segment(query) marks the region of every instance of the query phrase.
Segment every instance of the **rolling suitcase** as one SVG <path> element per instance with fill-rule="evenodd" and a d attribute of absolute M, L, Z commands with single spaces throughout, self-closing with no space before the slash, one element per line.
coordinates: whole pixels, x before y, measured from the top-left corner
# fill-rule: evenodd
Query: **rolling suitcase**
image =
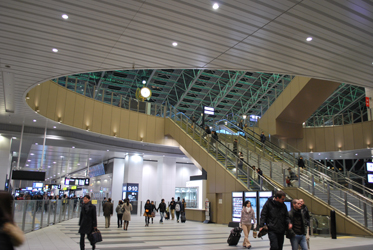
<path fill-rule="evenodd" d="M 232 229 L 228 238 L 227 242 L 229 245 L 230 246 L 236 246 L 238 243 L 240 239 L 241 235 L 242 229 L 238 227 L 234 227 L 236 228 Z"/>
<path fill-rule="evenodd" d="M 186 218 L 185 213 L 184 211 L 181 215 L 181 223 L 185 223 L 186 222 Z"/>

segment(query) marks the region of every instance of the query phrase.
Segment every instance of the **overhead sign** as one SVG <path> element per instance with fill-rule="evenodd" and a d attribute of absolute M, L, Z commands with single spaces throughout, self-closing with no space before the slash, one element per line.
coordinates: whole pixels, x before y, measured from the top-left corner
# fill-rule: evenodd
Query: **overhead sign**
<path fill-rule="evenodd" d="M 204 107 L 204 113 L 210 115 L 214 115 L 214 108 L 212 107 Z"/>

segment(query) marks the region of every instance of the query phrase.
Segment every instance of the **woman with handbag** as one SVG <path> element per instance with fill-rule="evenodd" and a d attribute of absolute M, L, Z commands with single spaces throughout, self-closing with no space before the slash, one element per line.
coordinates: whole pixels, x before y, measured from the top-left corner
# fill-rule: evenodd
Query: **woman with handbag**
<path fill-rule="evenodd" d="M 24 234 L 20 228 L 16 226 L 13 219 L 12 208 L 12 197 L 9 193 L 4 191 L 0 191 L 0 248 L 3 250 L 13 250 L 15 246 L 21 246 L 25 240 Z"/>
<path fill-rule="evenodd" d="M 145 206 L 144 207 L 144 211 L 145 211 L 143 215 L 145 216 L 145 227 L 148 227 L 149 225 L 149 220 L 151 216 L 152 208 L 152 203 L 151 205 L 149 198 L 146 202 Z"/>
<path fill-rule="evenodd" d="M 249 201 L 245 201 L 244 206 L 241 212 L 241 214 L 240 227 L 243 229 L 245 237 L 244 238 L 243 247 L 247 247 L 249 249 L 251 248 L 251 244 L 248 238 L 251 229 L 252 221 L 254 224 L 254 228 L 256 228 L 255 212 L 251 206 L 251 202 Z"/>
<path fill-rule="evenodd" d="M 128 197 L 127 199 L 125 199 L 123 206 L 124 211 L 123 215 L 124 225 L 123 229 L 127 231 L 128 230 L 129 222 L 130 220 L 131 222 L 131 217 L 132 205 L 129 201 Z"/>

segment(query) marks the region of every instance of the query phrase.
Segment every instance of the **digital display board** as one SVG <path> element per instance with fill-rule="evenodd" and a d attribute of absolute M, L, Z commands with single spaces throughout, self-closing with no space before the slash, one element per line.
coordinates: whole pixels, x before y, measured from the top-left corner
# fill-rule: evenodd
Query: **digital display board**
<path fill-rule="evenodd" d="M 373 163 L 371 162 L 367 162 L 366 165 L 367 172 L 373 172 Z"/>
<path fill-rule="evenodd" d="M 33 184 L 33 188 L 43 188 L 43 183 L 39 182 L 34 182 Z"/>
<path fill-rule="evenodd" d="M 373 174 L 368 174 L 367 177 L 368 183 L 373 183 Z"/>
<path fill-rule="evenodd" d="M 83 186 L 89 186 L 90 180 L 89 178 L 65 178 L 64 184 L 66 185 Z"/>
<path fill-rule="evenodd" d="M 105 173 L 104 164 L 102 163 L 95 165 L 89 167 L 89 176 L 90 178 L 102 175 L 106 174 Z"/>

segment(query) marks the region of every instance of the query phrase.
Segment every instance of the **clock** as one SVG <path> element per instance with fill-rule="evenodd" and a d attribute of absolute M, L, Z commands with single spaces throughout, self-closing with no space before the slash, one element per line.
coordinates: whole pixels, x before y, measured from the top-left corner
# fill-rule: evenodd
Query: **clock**
<path fill-rule="evenodd" d="M 145 87 L 143 87 L 142 89 L 141 87 L 140 93 L 142 97 L 146 99 L 150 97 L 151 95 L 151 90 L 149 88 Z"/>

